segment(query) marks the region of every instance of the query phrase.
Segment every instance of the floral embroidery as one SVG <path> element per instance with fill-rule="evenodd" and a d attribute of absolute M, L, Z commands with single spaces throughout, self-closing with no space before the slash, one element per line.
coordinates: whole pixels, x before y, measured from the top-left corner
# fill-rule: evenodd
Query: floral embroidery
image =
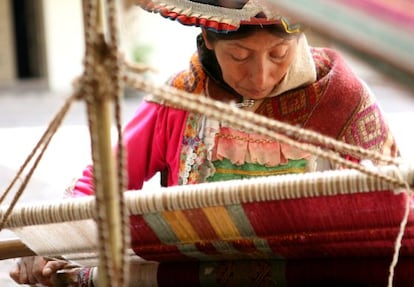
<path fill-rule="evenodd" d="M 179 184 L 194 184 L 207 181 L 216 180 L 220 180 L 223 170 L 221 164 L 227 161 L 235 167 L 225 170 L 230 171 L 243 170 L 248 173 L 244 177 L 290 173 L 305 172 L 307 169 L 307 163 L 310 157 L 309 153 L 302 151 L 260 135 L 250 134 L 227 127 L 215 120 L 205 118 L 204 116 L 190 113 L 187 120 L 183 140 L 183 144 L 180 156 L 180 171 Z"/>
<path fill-rule="evenodd" d="M 206 148 L 204 143 L 200 140 L 199 133 L 199 123 L 201 119 L 200 115 L 192 113 L 189 113 L 187 120 L 183 138 L 183 144 L 181 149 L 180 158 L 179 185 L 183 185 L 190 184 L 195 184 L 199 182 L 200 171 L 201 167 L 205 160 L 206 156 Z"/>

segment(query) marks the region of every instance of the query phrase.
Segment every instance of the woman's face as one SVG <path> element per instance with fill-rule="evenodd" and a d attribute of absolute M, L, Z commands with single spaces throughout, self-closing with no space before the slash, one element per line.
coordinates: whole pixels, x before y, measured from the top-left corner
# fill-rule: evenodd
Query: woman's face
<path fill-rule="evenodd" d="M 246 99 L 262 99 L 268 96 L 273 90 L 283 79 L 295 57 L 298 39 L 297 37 L 287 38 L 281 38 L 265 30 L 261 30 L 242 39 L 226 40 L 220 40 L 213 43 L 209 42 L 203 33 L 204 38 L 207 48 L 214 51 L 221 69 L 224 81 L 237 92 Z"/>

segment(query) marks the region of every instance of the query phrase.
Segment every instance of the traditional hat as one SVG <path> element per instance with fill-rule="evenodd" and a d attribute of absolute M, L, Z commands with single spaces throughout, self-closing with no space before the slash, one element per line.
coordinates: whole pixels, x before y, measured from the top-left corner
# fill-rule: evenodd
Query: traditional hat
<path fill-rule="evenodd" d="M 164 17 L 177 21 L 185 25 L 200 27 L 215 31 L 224 33 L 237 30 L 240 25 L 259 25 L 282 24 L 287 33 L 296 33 L 300 32 L 300 24 L 290 22 L 287 17 L 282 16 L 280 12 L 274 4 L 272 0 L 136 0 L 137 4 L 148 11 L 158 13 Z"/>

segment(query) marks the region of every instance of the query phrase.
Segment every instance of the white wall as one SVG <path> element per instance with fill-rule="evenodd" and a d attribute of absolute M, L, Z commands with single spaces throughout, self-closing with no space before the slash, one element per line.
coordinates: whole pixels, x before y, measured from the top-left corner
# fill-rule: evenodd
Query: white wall
<path fill-rule="evenodd" d="M 45 36 L 46 41 L 45 46 L 46 50 L 48 82 L 51 90 L 55 92 L 66 92 L 71 91 L 73 79 L 82 73 L 82 64 L 84 48 L 83 24 L 82 19 L 81 0 L 43 0 Z"/>
<path fill-rule="evenodd" d="M 159 15 L 147 12 L 138 7 L 133 7 L 131 11 L 126 14 L 120 14 L 121 46 L 124 53 L 129 57 L 131 51 L 135 45 L 150 45 L 153 49 L 149 65 L 156 67 L 159 71 L 153 78 L 156 82 L 162 82 L 174 72 L 188 67 L 190 55 L 196 50 L 195 36 L 200 32 L 198 28 L 183 26 L 177 22 L 166 19 Z M 74 78 L 82 73 L 83 69 L 82 64 L 84 49 L 83 23 L 82 19 L 81 0 L 43 0 L 44 13 L 48 79 L 49 85 L 52 91 L 65 92 L 71 89 L 71 84 Z"/>
<path fill-rule="evenodd" d="M 12 36 L 12 29 L 13 31 L 10 2 L 5 0 L 1 0 L 0 3 L 0 83 L 9 83 L 14 81 L 16 72 L 15 69 L 14 40 Z"/>
<path fill-rule="evenodd" d="M 150 13 L 139 8 L 138 23 L 139 28 L 135 37 L 137 44 L 150 45 L 154 48 L 149 64 L 160 70 L 154 79 L 158 82 L 163 82 L 172 74 L 188 67 L 191 55 L 196 51 L 196 35 L 200 33 L 200 29 L 195 27 L 185 26 L 175 21 L 164 18 L 158 14 Z"/>

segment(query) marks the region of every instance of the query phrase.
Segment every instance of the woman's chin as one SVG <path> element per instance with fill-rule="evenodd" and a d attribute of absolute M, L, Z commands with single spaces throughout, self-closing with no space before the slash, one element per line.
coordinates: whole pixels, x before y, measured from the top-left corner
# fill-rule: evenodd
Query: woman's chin
<path fill-rule="evenodd" d="M 253 92 L 246 94 L 245 99 L 260 100 L 265 98 L 268 97 L 269 93 L 267 91 L 265 92 Z"/>
<path fill-rule="evenodd" d="M 260 100 L 265 98 L 269 96 L 273 89 L 264 89 L 260 90 L 248 88 L 244 89 L 239 87 L 239 89 L 235 89 L 239 94 L 240 95 L 245 99 Z"/>

